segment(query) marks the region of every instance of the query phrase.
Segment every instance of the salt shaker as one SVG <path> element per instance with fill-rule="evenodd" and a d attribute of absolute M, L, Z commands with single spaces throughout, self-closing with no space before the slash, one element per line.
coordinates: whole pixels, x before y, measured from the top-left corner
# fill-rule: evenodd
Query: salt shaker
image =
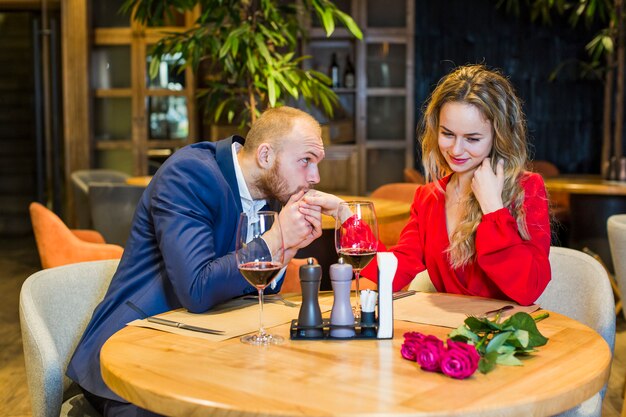
<path fill-rule="evenodd" d="M 355 336 L 354 325 L 354 316 L 350 302 L 351 284 L 353 273 L 351 265 L 344 263 L 343 258 L 339 258 L 338 263 L 334 264 L 330 266 L 330 278 L 334 294 L 334 298 L 330 320 L 331 327 L 330 334 L 331 337 L 349 338 Z M 333 328 L 332 326 L 343 325 L 352 326 L 352 328 Z"/>
<path fill-rule="evenodd" d="M 323 331 L 321 327 L 323 323 L 318 297 L 320 287 L 322 270 L 320 265 L 316 265 L 313 258 L 307 258 L 307 264 L 301 266 L 299 270 L 299 274 L 302 292 L 302 302 L 299 313 L 298 320 L 298 326 L 320 326 L 320 328 L 308 329 L 299 329 L 297 334 L 301 337 L 310 338 L 323 337 Z"/>

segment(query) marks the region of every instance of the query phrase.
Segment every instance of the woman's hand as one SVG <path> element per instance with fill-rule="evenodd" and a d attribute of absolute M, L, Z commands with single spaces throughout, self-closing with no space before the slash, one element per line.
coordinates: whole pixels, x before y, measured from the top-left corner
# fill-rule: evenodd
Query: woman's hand
<path fill-rule="evenodd" d="M 483 215 L 499 210 L 503 207 L 502 194 L 504 183 L 504 160 L 499 160 L 496 166 L 496 172 L 494 173 L 491 167 L 491 163 L 490 158 L 485 158 L 482 163 L 475 171 L 471 184 L 471 188 L 480 205 Z"/>
<path fill-rule="evenodd" d="M 303 200 L 310 205 L 317 206 L 321 208 L 321 213 L 329 216 L 336 217 L 338 208 L 340 203 L 345 202 L 338 197 L 334 195 L 315 190 L 310 190 L 304 195 Z M 344 221 L 343 214 L 341 220 Z M 348 215 L 346 218 L 350 216 Z"/>

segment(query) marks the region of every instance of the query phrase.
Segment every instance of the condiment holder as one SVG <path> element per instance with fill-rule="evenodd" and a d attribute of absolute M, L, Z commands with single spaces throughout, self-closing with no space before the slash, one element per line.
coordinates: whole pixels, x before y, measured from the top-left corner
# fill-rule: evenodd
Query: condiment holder
<path fill-rule="evenodd" d="M 321 270 L 318 265 L 313 265 L 313 259 L 309 258 L 306 265 L 300 266 L 300 278 L 303 294 L 303 301 L 298 319 L 291 320 L 290 336 L 291 340 L 328 340 L 389 339 L 393 338 L 393 305 L 392 282 L 397 266 L 397 259 L 391 252 L 379 252 L 377 256 L 379 268 L 378 316 L 373 309 L 371 300 L 365 304 L 371 305 L 367 309 L 372 311 L 361 311 L 361 321 L 355 321 L 350 304 L 350 289 L 352 274 L 352 267 L 341 260 L 330 267 L 330 276 L 334 294 L 334 299 L 330 318 L 322 318 L 318 315 L 319 307 L 318 293 L 321 276 Z M 375 296 L 375 292 L 365 292 L 365 299 Z"/>

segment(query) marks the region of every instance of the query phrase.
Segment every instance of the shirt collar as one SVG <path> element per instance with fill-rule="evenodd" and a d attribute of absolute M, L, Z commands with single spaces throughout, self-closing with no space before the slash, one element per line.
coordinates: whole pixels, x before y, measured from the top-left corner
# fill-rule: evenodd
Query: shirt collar
<path fill-rule="evenodd" d="M 243 147 L 239 142 L 233 142 L 232 147 L 233 166 L 234 164 L 236 178 L 242 204 L 243 211 L 247 213 L 253 212 L 257 212 L 266 205 L 266 199 L 257 200 L 253 200 L 244 178 L 244 176 L 238 161 L 237 154 Z"/>

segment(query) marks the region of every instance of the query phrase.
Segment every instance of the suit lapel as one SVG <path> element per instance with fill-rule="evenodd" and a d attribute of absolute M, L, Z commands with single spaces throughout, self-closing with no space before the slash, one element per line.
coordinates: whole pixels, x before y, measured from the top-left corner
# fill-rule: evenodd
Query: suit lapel
<path fill-rule="evenodd" d="M 241 203 L 240 194 L 237 184 L 235 169 L 233 164 L 232 143 L 235 141 L 244 144 L 245 139 L 236 135 L 234 135 L 229 138 L 218 141 L 216 145 L 216 160 L 220 169 L 228 183 L 232 191 L 239 212 L 243 211 Z"/>

